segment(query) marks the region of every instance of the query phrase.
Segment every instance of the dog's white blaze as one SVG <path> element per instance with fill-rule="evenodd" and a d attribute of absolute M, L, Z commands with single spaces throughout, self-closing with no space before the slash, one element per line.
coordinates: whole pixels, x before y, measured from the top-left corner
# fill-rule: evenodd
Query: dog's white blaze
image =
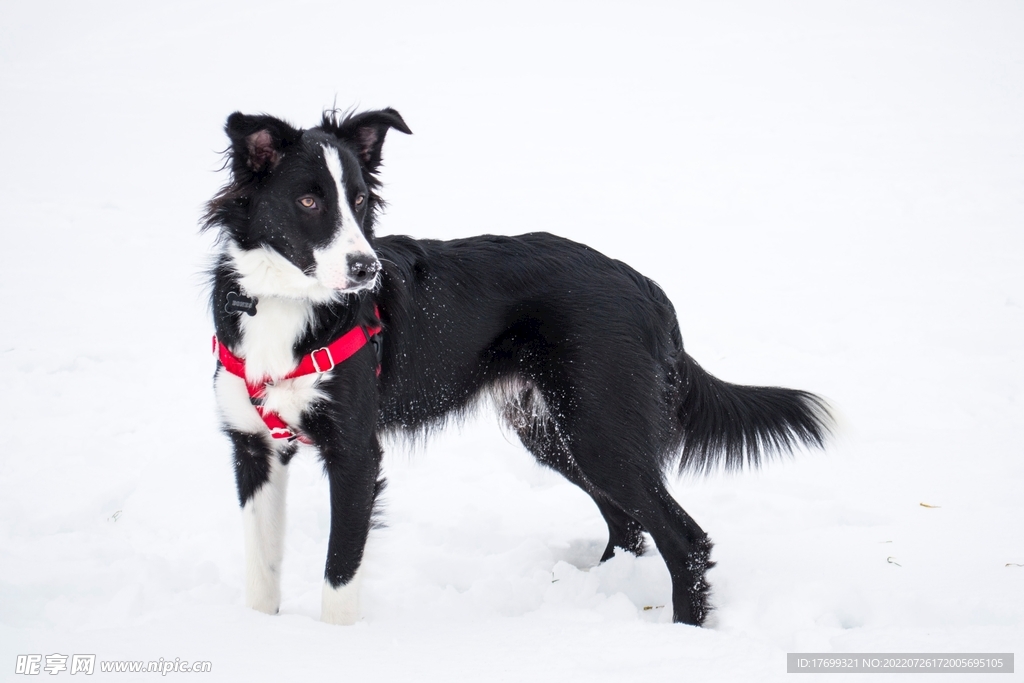
<path fill-rule="evenodd" d="M 361 568 L 356 571 L 351 581 L 337 588 L 332 587 L 330 583 L 325 580 L 322 592 L 322 603 L 321 620 L 327 623 L 341 625 L 352 625 L 360 618 L 360 600 Z"/>
<path fill-rule="evenodd" d="M 368 261 L 376 260 L 375 253 L 366 239 L 348 203 L 345 188 L 343 168 L 338 150 L 328 145 L 321 145 L 323 149 L 326 165 L 335 182 L 338 195 L 339 220 L 334 238 L 325 248 L 314 250 L 315 268 L 316 278 L 326 286 L 342 291 L 352 292 L 367 288 L 372 285 L 373 281 L 350 287 L 348 256 L 359 256 Z"/>
<path fill-rule="evenodd" d="M 249 607 L 268 614 L 276 614 L 280 604 L 280 570 L 283 557 L 283 545 L 285 525 L 285 503 L 287 483 L 287 468 L 274 456 L 271 461 L 269 479 L 243 507 L 243 520 L 246 563 L 246 603 Z"/>
<path fill-rule="evenodd" d="M 248 250 L 243 249 L 233 242 L 229 242 L 226 248 L 226 252 L 230 258 L 234 269 L 239 274 L 239 283 L 248 295 L 262 298 L 272 296 L 303 299 L 316 303 L 323 303 L 336 298 L 338 292 L 314 277 L 309 276 L 275 250 L 265 246 Z"/>

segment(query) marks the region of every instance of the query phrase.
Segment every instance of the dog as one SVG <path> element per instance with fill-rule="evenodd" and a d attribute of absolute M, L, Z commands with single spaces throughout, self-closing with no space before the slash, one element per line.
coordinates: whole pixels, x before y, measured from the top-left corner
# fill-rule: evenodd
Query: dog
<path fill-rule="evenodd" d="M 827 403 L 817 395 L 793 389 L 733 385 L 710 375 L 685 352 L 674 308 L 660 286 L 631 268 L 582 244 L 541 232 L 511 237 L 489 235 L 445 241 L 373 234 L 381 204 L 379 173 L 384 136 L 391 130 L 412 133 L 397 111 L 390 108 L 353 114 L 326 111 L 319 126 L 300 130 L 273 116 L 232 113 L 227 120 L 229 182 L 209 201 L 202 228 L 217 230 L 219 247 L 210 275 L 217 362 L 214 388 L 224 431 L 233 446 L 235 474 L 244 527 L 247 605 L 266 614 L 278 612 L 287 467 L 300 442 L 315 446 L 329 481 L 331 520 L 320 618 L 329 623 L 350 624 L 359 619 L 360 565 L 382 486 L 380 435 L 393 431 L 422 434 L 471 409 L 480 396 L 496 396 L 502 419 L 540 463 L 559 472 L 590 495 L 608 525 L 609 538 L 602 562 L 620 549 L 640 555 L 648 532 L 671 572 L 673 621 L 700 626 L 710 611 L 707 571 L 712 566 L 710 538 L 668 493 L 665 477 L 672 471 L 756 466 L 765 455 L 803 445 L 822 447 L 833 428 Z"/>

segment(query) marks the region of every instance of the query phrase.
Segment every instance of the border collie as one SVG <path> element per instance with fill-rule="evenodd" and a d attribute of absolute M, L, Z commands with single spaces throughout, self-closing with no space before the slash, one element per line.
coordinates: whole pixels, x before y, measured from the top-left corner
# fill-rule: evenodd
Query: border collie
<path fill-rule="evenodd" d="M 382 481 L 380 433 L 387 431 L 424 432 L 470 407 L 483 394 L 497 397 L 502 418 L 534 457 L 589 493 L 608 525 L 609 537 L 602 561 L 620 548 L 639 555 L 648 532 L 671 572 L 673 620 L 699 626 L 709 612 L 710 539 L 668 493 L 664 475 L 674 469 L 755 466 L 764 455 L 801 445 L 822 446 L 832 427 L 827 404 L 814 394 L 790 389 L 733 385 L 709 375 L 685 351 L 673 306 L 658 285 L 626 265 L 583 245 L 542 232 L 510 237 L 488 235 L 448 241 L 375 236 L 382 144 L 389 129 L 412 133 L 398 112 L 390 108 L 344 116 L 327 111 L 318 127 L 302 130 L 270 116 L 234 113 L 227 119 L 229 182 L 208 204 L 204 227 L 218 229 L 220 250 L 211 273 L 217 368 L 214 381 L 224 431 L 232 443 L 245 538 L 247 605 L 270 614 L 279 608 L 287 466 L 300 441 L 316 446 L 329 481 L 331 522 L 322 599 L 322 621 L 347 625 L 359 619 L 359 569 Z"/>

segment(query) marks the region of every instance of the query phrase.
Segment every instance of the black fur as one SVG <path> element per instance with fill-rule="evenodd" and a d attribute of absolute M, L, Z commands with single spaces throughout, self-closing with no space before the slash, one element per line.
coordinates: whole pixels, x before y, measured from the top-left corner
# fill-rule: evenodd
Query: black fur
<path fill-rule="evenodd" d="M 339 119 L 330 113 L 318 128 L 301 131 L 270 117 L 229 117 L 231 182 L 210 204 L 206 222 L 243 246 L 269 245 L 305 269 L 303 239 L 314 245 L 324 237 L 304 232 L 281 211 L 274 222 L 256 222 L 254 205 L 292 200 L 274 173 L 305 177 L 303 139 L 321 141 L 328 137 L 356 163 L 370 202 L 358 218 L 383 267 L 377 287 L 315 306 L 314 324 L 294 343 L 296 357 L 314 350 L 355 325 L 372 323 L 377 309 L 384 328 L 381 373 L 375 377 L 373 351 L 368 347 L 324 378 L 321 386 L 330 400 L 315 404 L 303 415 L 301 427 L 320 449 L 331 484 L 332 524 L 326 575 L 334 586 L 349 580 L 358 566 L 374 500 L 379 489 L 380 433 L 388 429 L 421 434 L 470 409 L 485 391 L 502 396 L 502 416 L 538 461 L 556 470 L 590 494 L 609 525 L 609 542 L 601 560 L 609 559 L 617 547 L 640 554 L 648 531 L 668 565 L 673 583 L 673 619 L 700 625 L 707 615 L 711 540 L 667 492 L 664 475 L 675 468 L 704 471 L 719 467 L 757 466 L 761 456 L 803 444 L 821 446 L 831 426 L 826 404 L 813 394 L 789 389 L 740 386 L 721 381 L 704 371 L 684 350 L 673 306 L 658 285 L 624 264 L 577 243 L 542 232 L 515 237 L 485 236 L 447 241 L 374 236 L 381 145 L 389 127 L 409 133 L 399 114 L 391 109 Z M 238 317 L 216 304 L 239 286 L 228 257 L 222 256 L 213 270 L 213 309 L 219 338 L 230 348 L 239 341 Z M 235 442 L 241 502 L 258 486 L 272 447 L 227 429 Z"/>

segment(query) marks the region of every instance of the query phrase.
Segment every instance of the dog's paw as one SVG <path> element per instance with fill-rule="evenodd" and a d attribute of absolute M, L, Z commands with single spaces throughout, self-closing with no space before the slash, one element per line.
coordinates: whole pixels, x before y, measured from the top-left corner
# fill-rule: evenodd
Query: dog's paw
<path fill-rule="evenodd" d="M 251 591 L 247 594 L 246 601 L 246 605 L 254 610 L 271 615 L 276 615 L 279 611 L 280 597 L 279 593 L 274 595 L 272 591 Z"/>
<path fill-rule="evenodd" d="M 359 592 L 359 575 L 357 571 L 356 576 L 348 583 L 335 588 L 329 582 L 325 581 L 322 593 L 322 602 L 321 621 L 332 624 L 341 625 L 352 625 L 360 619 Z"/>
<path fill-rule="evenodd" d="M 255 610 L 267 614 L 273 615 L 279 612 L 281 594 L 278 575 L 272 571 L 267 572 L 251 571 L 249 574 L 246 589 L 246 605 Z"/>

